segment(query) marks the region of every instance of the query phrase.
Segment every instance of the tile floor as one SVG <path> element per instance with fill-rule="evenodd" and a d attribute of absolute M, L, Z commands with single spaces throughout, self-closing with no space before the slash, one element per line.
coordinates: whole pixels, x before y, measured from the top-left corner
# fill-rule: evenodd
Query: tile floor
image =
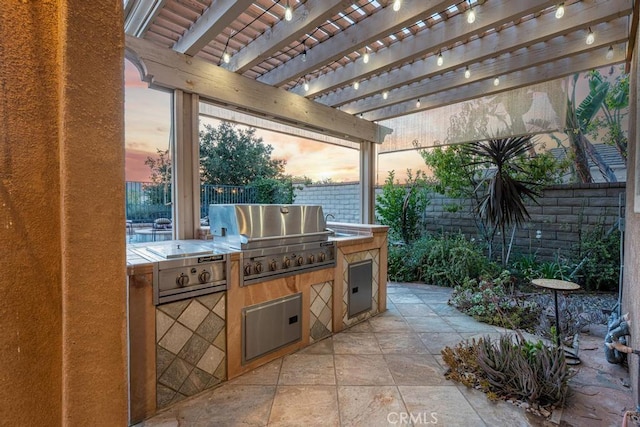
<path fill-rule="evenodd" d="M 203 426 L 350 426 L 423 425 L 458 426 L 517 426 L 544 425 L 538 420 L 525 414 L 522 410 L 504 402 L 490 403 L 482 393 L 446 380 L 440 350 L 446 345 L 453 345 L 469 337 L 500 334 L 498 329 L 475 321 L 447 305 L 450 289 L 418 284 L 390 284 L 388 288 L 388 311 L 338 334 L 320 341 L 294 354 L 285 356 L 213 389 L 176 404 L 143 423 L 138 427 Z M 621 420 L 619 411 L 615 411 L 614 421 Z"/>

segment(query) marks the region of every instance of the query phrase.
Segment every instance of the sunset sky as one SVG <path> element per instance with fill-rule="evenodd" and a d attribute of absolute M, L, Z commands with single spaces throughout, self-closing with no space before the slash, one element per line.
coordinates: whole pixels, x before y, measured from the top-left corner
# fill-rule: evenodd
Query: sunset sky
<path fill-rule="evenodd" d="M 126 60 L 125 73 L 125 135 L 126 157 L 126 181 L 148 181 L 150 169 L 143 163 L 148 156 L 155 156 L 157 149 L 166 150 L 169 144 L 170 124 L 170 93 L 147 88 L 147 84 L 141 81 L 138 70 L 130 62 Z M 328 179 L 334 182 L 353 182 L 359 179 L 359 165 L 358 152 L 355 150 L 259 129 L 255 132 L 267 143 L 273 146 L 273 157 L 287 160 L 285 173 L 295 176 L 307 176 L 315 182 Z M 396 176 L 402 178 L 406 169 L 424 169 L 424 163 L 416 152 L 403 152 L 378 155 L 378 182 L 383 182 L 389 170 L 396 169 Z M 216 125 L 214 120 L 205 118 L 201 122 Z"/>

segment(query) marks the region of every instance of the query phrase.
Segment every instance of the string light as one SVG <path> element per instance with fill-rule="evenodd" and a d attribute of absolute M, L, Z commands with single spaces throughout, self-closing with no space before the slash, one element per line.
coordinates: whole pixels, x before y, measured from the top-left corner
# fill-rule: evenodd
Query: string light
<path fill-rule="evenodd" d="M 383 91 L 382 94 L 383 99 L 386 100 L 388 97 L 388 93 L 389 95 L 388 91 Z"/>
<path fill-rule="evenodd" d="M 355 82 L 354 82 L 353 86 L 354 90 L 358 90 L 359 88 L 359 82 L 357 81 Z"/>
<path fill-rule="evenodd" d="M 398 12 L 401 7 L 401 0 L 394 0 L 392 8 L 394 9 L 392 10 Z"/>
<path fill-rule="evenodd" d="M 305 78 L 303 86 L 305 92 L 308 92 L 309 90 L 309 84 L 307 80 Z"/>
<path fill-rule="evenodd" d="M 285 20 L 287 21 L 291 21 L 293 17 L 293 12 L 291 7 L 290 6 L 288 1 L 287 0 L 285 11 Z"/>
<path fill-rule="evenodd" d="M 499 77 L 496 77 L 493 82 L 494 86 L 498 86 L 500 84 L 500 80 Z"/>
<path fill-rule="evenodd" d="M 468 66 L 467 66 L 464 73 L 465 78 L 470 78 L 471 74 Z"/>
<path fill-rule="evenodd" d="M 421 104 L 420 99 L 417 99 L 416 104 L 416 108 L 420 108 Z"/>
<path fill-rule="evenodd" d="M 363 57 L 363 63 L 367 64 L 369 62 L 370 56 L 368 52 L 365 47 L 365 51 Z"/>
<path fill-rule="evenodd" d="M 614 50 L 612 46 L 610 46 L 606 54 L 606 59 L 609 60 L 613 59 L 614 54 Z"/>
<path fill-rule="evenodd" d="M 302 62 L 306 62 L 307 58 L 307 51 L 305 48 L 302 54 Z"/>
<path fill-rule="evenodd" d="M 223 54 L 223 61 L 226 65 L 227 64 L 230 62 L 230 55 L 229 53 L 225 51 Z"/>
<path fill-rule="evenodd" d="M 441 53 L 440 52 L 437 58 L 437 64 L 438 66 L 442 66 L 444 61 L 443 57 Z"/>
<path fill-rule="evenodd" d="M 562 18 L 564 15 L 565 10 L 564 9 L 564 4 L 562 3 L 560 3 L 557 7 L 555 14 L 555 17 L 558 19 Z"/>
<path fill-rule="evenodd" d="M 476 18 L 476 15 L 474 10 L 472 9 L 474 8 L 470 8 L 467 13 L 467 22 L 470 24 L 474 23 Z"/>
<path fill-rule="evenodd" d="M 586 44 L 589 45 L 593 44 L 595 40 L 595 35 L 591 29 L 592 28 L 589 28 L 589 32 L 586 39 Z"/>

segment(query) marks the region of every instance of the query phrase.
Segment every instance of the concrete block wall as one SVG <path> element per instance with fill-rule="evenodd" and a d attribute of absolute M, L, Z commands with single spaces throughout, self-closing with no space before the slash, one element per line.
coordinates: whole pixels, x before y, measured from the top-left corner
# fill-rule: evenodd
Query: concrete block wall
<path fill-rule="evenodd" d="M 617 222 L 620 202 L 624 213 L 624 195 L 626 187 L 625 183 L 599 183 L 595 184 L 577 184 L 553 186 L 545 188 L 537 204 L 529 203 L 528 208 L 532 218 L 515 232 L 513 253 L 536 253 L 541 260 L 553 260 L 557 255 L 566 256 L 575 248 L 582 234 L 587 232 L 599 223 L 608 228 Z M 332 213 L 336 221 L 355 223 L 359 222 L 359 183 L 345 183 L 343 184 L 315 185 L 307 186 L 296 192 L 295 204 L 322 204 L 325 214 Z M 430 205 L 426 208 L 424 217 L 426 231 L 434 233 L 451 232 L 460 232 L 469 237 L 480 238 L 473 216 L 471 201 L 446 198 L 437 195 L 432 197 Z M 495 251 L 500 250 L 500 240 L 499 236 L 494 243 Z M 380 195 L 381 189 L 377 188 L 375 193 Z M 453 207 L 458 207 L 457 211 L 453 212 Z"/>
<path fill-rule="evenodd" d="M 305 186 L 300 190 L 296 190 L 294 204 L 321 205 L 325 215 L 332 214 L 336 219 L 329 218 L 330 221 L 350 223 L 361 223 L 359 204 L 360 195 L 359 184 L 355 183 L 325 184 L 321 184 Z"/>

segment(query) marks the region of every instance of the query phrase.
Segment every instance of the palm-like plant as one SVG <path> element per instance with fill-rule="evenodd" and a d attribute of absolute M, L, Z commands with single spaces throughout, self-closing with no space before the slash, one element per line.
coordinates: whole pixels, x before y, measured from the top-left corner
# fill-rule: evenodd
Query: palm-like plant
<path fill-rule="evenodd" d="M 486 166 L 476 190 L 484 193 L 479 199 L 477 210 L 485 222 L 500 230 L 502 238 L 502 259 L 503 266 L 507 264 L 506 247 L 506 227 L 512 225 L 516 226 L 521 224 L 530 217 L 525 202 L 527 198 L 535 202 L 539 195 L 535 188 L 539 185 L 526 179 L 526 172 L 519 165 L 517 160 L 527 155 L 534 148 L 530 136 L 521 136 L 501 139 L 493 139 L 486 141 L 477 141 L 469 144 L 466 149 L 474 158 L 472 164 Z"/>

